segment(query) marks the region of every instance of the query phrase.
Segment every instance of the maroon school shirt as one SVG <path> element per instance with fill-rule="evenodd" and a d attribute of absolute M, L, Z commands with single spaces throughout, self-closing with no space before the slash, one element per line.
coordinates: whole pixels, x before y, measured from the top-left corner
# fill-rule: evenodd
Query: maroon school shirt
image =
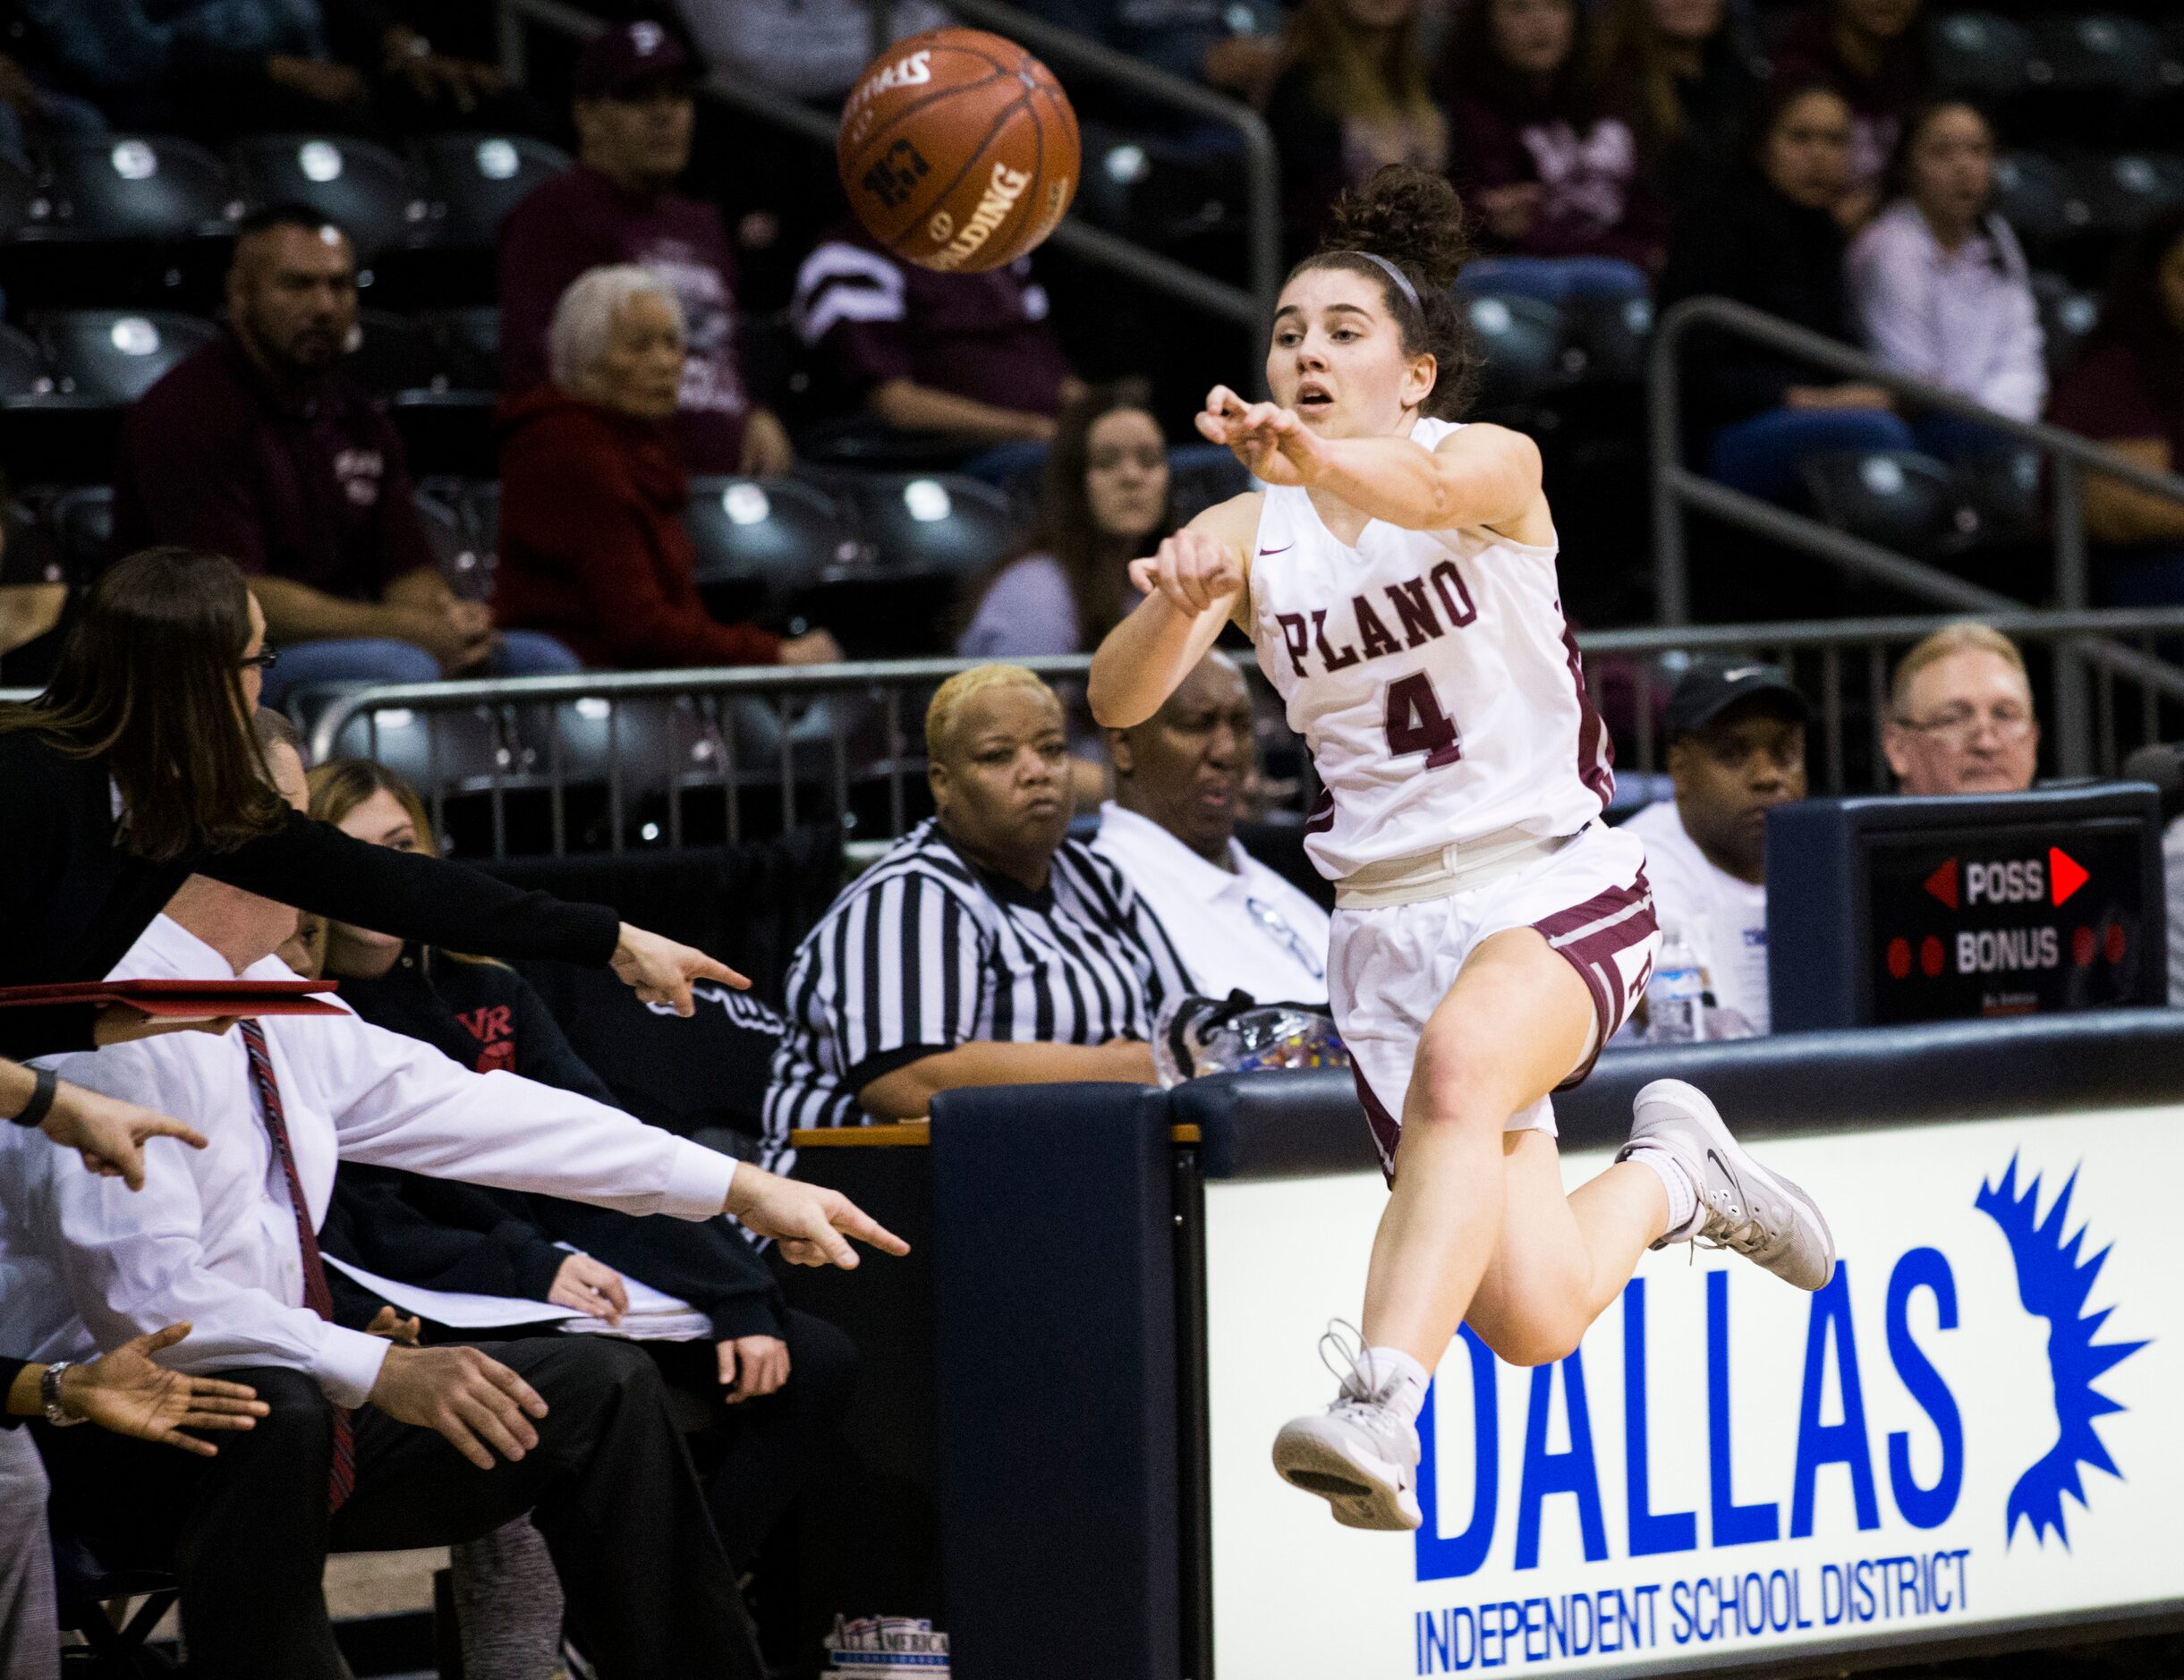
<path fill-rule="evenodd" d="M 808 256 L 799 272 L 792 318 L 803 343 L 829 361 L 849 393 L 859 397 L 889 380 L 902 379 L 999 407 L 1052 416 L 1062 407 L 1061 386 L 1073 372 L 1049 321 L 1046 291 L 1032 280 L 1027 259 L 978 275 L 939 273 L 899 261 L 852 225 L 837 228 Z"/>
<path fill-rule="evenodd" d="M 2098 344 L 2072 365 L 2059 380 L 2049 402 L 2048 422 L 2100 442 L 2162 438 L 2169 444 L 2171 463 L 2184 463 L 2184 401 L 2163 403 L 2131 351 L 2120 343 Z"/>
<path fill-rule="evenodd" d="M 694 580 L 695 551 L 684 520 L 689 486 L 666 427 L 629 419 L 546 386 L 504 403 L 499 418 L 502 470 L 495 614 L 502 626 L 545 631 L 570 646 L 588 666 L 637 668 L 776 663 L 781 640 L 752 625 L 722 624 L 708 615 Z"/>
<path fill-rule="evenodd" d="M 674 289 L 684 312 L 688 352 L 680 396 L 677 432 L 687 470 L 701 474 L 739 472 L 749 402 L 738 349 L 735 263 L 718 209 L 676 194 L 650 199 L 629 193 L 598 171 L 581 165 L 542 183 L 507 216 L 501 227 L 499 255 L 500 351 L 504 395 L 517 397 L 548 380 L 547 335 L 555 307 L 566 286 L 588 270 L 602 265 L 636 264 L 656 274 Z"/>
<path fill-rule="evenodd" d="M 1464 192 L 1536 182 L 1542 191 L 1526 235 L 1507 248 L 1511 253 L 1544 258 L 1596 256 L 1623 259 L 1650 271 L 1660 267 L 1665 246 L 1667 219 L 1639 164 L 1637 142 L 1628 124 L 1615 115 L 1554 111 L 1542 102 L 1512 102 L 1500 106 L 1469 95 L 1457 95 L 1449 106 L 1451 174 Z"/>
<path fill-rule="evenodd" d="M 115 552 L 125 553 L 157 542 L 209 548 L 232 558 L 248 573 L 284 578 L 352 601 L 378 601 L 392 580 L 434 562 L 412 501 L 413 490 L 399 436 L 370 395 L 339 372 L 326 376 L 307 396 L 282 394 L 253 364 L 230 333 L 178 363 L 132 407 L 124 421 L 115 495 Z"/>

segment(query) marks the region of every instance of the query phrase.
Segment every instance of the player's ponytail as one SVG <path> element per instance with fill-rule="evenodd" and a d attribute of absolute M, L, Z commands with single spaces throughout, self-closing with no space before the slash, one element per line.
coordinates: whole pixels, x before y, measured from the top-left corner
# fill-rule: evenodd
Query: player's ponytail
<path fill-rule="evenodd" d="M 1362 186 L 1345 191 L 1333 208 L 1330 227 L 1316 253 L 1301 263 L 1290 276 L 1313 268 L 1336 267 L 1359 273 L 1379 284 L 1389 317 L 1400 326 L 1402 349 L 1406 355 L 1432 354 L 1438 364 L 1437 380 L 1423 408 L 1431 418 L 1452 419 L 1460 414 L 1471 394 L 1480 360 L 1463 310 L 1450 289 L 1472 251 L 1467 215 L 1446 176 L 1409 165 L 1386 165 Z"/>

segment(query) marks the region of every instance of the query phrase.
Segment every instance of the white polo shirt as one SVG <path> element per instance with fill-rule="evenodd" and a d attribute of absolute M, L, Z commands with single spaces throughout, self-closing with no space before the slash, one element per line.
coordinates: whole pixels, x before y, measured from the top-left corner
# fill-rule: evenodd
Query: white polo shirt
<path fill-rule="evenodd" d="M 1697 952 L 1717 1006 L 1742 1015 L 1755 1033 L 1771 1031 L 1765 887 L 1746 882 L 1716 867 L 1690 838 L 1672 798 L 1646 807 L 1620 826 L 1643 839 L 1647 853 L 1646 871 L 1661 930 L 1679 929 Z"/>
<path fill-rule="evenodd" d="M 1260 1001 L 1326 1002 L 1330 917 L 1311 897 L 1229 840 L 1233 872 L 1201 857 L 1154 821 L 1108 800 L 1100 807 L 1100 828 L 1092 846 L 1117 868 L 1142 900 L 1153 910 L 1200 994 L 1219 998 L 1241 988 Z"/>

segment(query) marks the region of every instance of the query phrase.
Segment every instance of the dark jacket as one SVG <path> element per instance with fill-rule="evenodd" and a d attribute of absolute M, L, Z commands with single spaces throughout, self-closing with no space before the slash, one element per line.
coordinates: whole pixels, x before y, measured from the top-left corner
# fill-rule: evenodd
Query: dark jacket
<path fill-rule="evenodd" d="M 546 632 L 563 641 L 590 666 L 634 668 L 775 663 L 781 640 L 752 625 L 722 624 L 708 615 L 695 581 L 696 554 L 684 520 L 689 484 L 667 428 L 633 420 L 548 386 L 504 403 L 499 420 L 502 476 L 495 615 L 503 625 Z"/>
<path fill-rule="evenodd" d="M 1542 258 L 1599 256 L 1625 259 L 1650 272 L 1660 265 L 1666 234 L 1665 220 L 1648 174 L 1642 169 L 1637 137 L 1623 118 L 1578 105 L 1559 109 L 1551 99 L 1525 98 L 1511 89 L 1507 97 L 1490 98 L 1476 90 L 1449 98 L 1451 177 L 1466 198 L 1479 190 L 1535 182 L 1542 189 L 1538 208 L 1525 234 L 1505 248 L 1509 253 Z"/>
<path fill-rule="evenodd" d="M 567 1253 L 556 1244 L 565 1242 L 641 1282 L 691 1302 L 711 1321 L 716 1339 L 780 1335 L 782 1300 L 763 1260 L 728 1222 L 639 1217 L 553 1197 L 482 1188 L 402 1171 L 344 1162 L 321 1242 L 329 1252 L 395 1280 L 443 1289 L 543 1300 Z M 421 1039 L 477 1072 L 506 1071 L 616 1105 L 615 1095 L 574 1053 L 540 997 L 522 976 L 506 966 L 412 946 L 383 978 L 342 981 L 342 997 L 372 1024 Z"/>
<path fill-rule="evenodd" d="M 21 730 L 0 740 L 0 986 L 95 980 L 106 977 L 191 873 L 200 873 L 326 917 L 508 958 L 548 957 L 602 967 L 619 938 L 619 917 L 607 906 L 565 903 L 542 892 L 519 890 L 477 871 L 429 856 L 368 844 L 296 812 L 272 834 L 225 853 L 195 852 L 165 863 L 139 857 L 118 844 L 111 783 L 103 761 L 70 757 L 40 734 Z M 0 1054 L 20 1058 L 92 1048 L 93 1011 L 89 1005 L 0 1009 Z"/>
<path fill-rule="evenodd" d="M 123 428 L 115 507 L 115 552 L 124 553 L 155 543 L 179 543 L 226 555 L 249 573 L 288 580 L 351 601 L 378 601 L 393 580 L 434 563 L 419 516 L 401 437 L 374 399 L 344 373 L 328 373 L 307 398 L 296 398 L 276 389 L 229 333 L 173 367 L 129 412 Z"/>
<path fill-rule="evenodd" d="M 1848 344 L 1854 342 L 1844 270 L 1846 242 L 1839 224 L 1827 210 L 1801 208 L 1777 191 L 1754 170 L 1745 169 L 1711 199 L 1695 205 L 1678 223 L 1656 294 L 1661 310 L 1685 297 L 1719 294 Z M 1693 418 L 1710 427 L 1729 424 L 1780 406 L 1789 386 L 1833 384 L 1835 376 L 1739 340 L 1702 331 L 1688 335 L 1681 362 Z"/>

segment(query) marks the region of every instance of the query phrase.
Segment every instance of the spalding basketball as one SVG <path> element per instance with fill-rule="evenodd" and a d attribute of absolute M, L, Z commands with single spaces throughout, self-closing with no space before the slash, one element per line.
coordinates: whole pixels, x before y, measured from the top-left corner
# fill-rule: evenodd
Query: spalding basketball
<path fill-rule="evenodd" d="M 948 28 L 906 38 L 865 68 L 846 103 L 837 144 L 839 177 L 857 217 L 875 240 L 903 259 L 941 272 L 973 272 L 1001 267 L 1040 244 L 1058 224 L 1072 200 L 1080 168 L 1080 140 L 1074 110 L 1057 80 L 1041 61 L 1005 38 L 968 28 Z"/>

